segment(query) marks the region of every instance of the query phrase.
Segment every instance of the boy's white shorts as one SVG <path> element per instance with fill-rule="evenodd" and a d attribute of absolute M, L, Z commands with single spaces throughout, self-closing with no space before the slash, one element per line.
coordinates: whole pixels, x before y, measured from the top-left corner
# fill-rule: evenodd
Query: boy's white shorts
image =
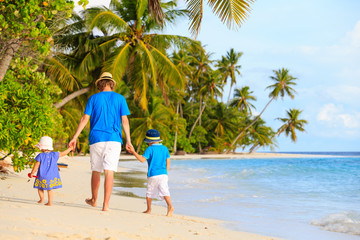
<path fill-rule="evenodd" d="M 164 197 L 165 196 L 170 196 L 170 194 L 168 184 L 168 175 L 164 174 L 163 174 L 161 175 L 160 175 L 149 177 L 148 178 L 147 186 L 146 197 L 151 198 L 156 198 L 159 196 L 163 201 Z"/>
<path fill-rule="evenodd" d="M 108 141 L 110 142 L 100 142 L 90 145 L 90 154 L 91 170 L 94 171 L 101 172 L 104 170 L 111 170 L 115 172 L 117 171 L 118 167 L 118 163 L 120 155 L 121 149 L 121 144 L 122 143 L 118 142 Z"/>

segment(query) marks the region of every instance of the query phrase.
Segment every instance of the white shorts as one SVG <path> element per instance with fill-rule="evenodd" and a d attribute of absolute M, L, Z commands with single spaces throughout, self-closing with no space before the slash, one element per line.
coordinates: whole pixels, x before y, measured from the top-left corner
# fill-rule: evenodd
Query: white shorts
<path fill-rule="evenodd" d="M 91 170 L 94 171 L 101 172 L 104 170 L 111 170 L 115 172 L 117 171 L 118 167 L 118 163 L 120 155 L 121 149 L 121 144 L 122 143 L 118 142 L 108 141 L 110 142 L 100 142 L 90 145 L 90 154 Z"/>
<path fill-rule="evenodd" d="M 155 176 L 151 177 L 148 177 L 146 196 L 146 197 L 151 198 L 156 198 L 159 196 L 163 201 L 164 197 L 165 196 L 170 196 L 170 194 L 168 184 L 168 175 L 164 174 Z"/>

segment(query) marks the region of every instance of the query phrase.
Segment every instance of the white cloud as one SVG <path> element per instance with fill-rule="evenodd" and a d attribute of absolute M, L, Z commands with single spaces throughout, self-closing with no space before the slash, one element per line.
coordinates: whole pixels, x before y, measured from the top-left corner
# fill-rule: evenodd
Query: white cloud
<path fill-rule="evenodd" d="M 360 112 L 354 112 L 356 111 L 348 112 L 344 110 L 342 105 L 336 105 L 332 103 L 323 106 L 320 110 L 317 116 L 317 120 L 318 120 L 320 124 L 325 124 L 331 127 L 342 128 L 344 128 L 344 130 L 353 130 L 360 129 Z"/>
<path fill-rule="evenodd" d="M 328 96 L 330 99 L 335 101 L 339 103 L 344 103 L 359 106 L 360 102 L 360 87 L 355 86 L 343 85 L 337 85 L 339 86 L 334 86 L 326 88 L 324 91 L 324 95 Z"/>

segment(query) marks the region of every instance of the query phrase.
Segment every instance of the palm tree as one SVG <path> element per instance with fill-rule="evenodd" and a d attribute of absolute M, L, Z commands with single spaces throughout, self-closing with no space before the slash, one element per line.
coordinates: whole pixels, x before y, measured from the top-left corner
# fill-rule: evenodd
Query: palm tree
<path fill-rule="evenodd" d="M 245 21 L 251 9 L 250 5 L 256 1 L 254 0 L 209 0 L 208 4 L 212 9 L 215 14 L 220 18 L 222 22 L 227 24 L 228 28 L 241 26 Z M 200 29 L 201 24 L 203 15 L 204 0 L 186 0 L 187 6 L 189 13 L 191 23 L 189 28 L 194 36 L 198 36 L 197 35 Z M 151 10 L 151 13 L 161 19 L 162 13 L 159 11 Z M 160 0 L 149 0 L 149 6 L 155 5 L 159 5 Z"/>
<path fill-rule="evenodd" d="M 217 65 L 216 66 L 221 73 L 223 77 L 223 83 L 227 85 L 227 80 L 230 76 L 231 81 L 230 85 L 230 89 L 227 104 L 230 100 L 232 87 L 236 84 L 236 74 L 241 75 L 240 71 L 241 65 L 237 65 L 238 62 L 243 53 L 241 52 L 235 52 L 233 48 L 232 47 L 225 57 L 223 55 L 221 60 L 217 61 Z"/>
<path fill-rule="evenodd" d="M 135 116 L 131 118 L 132 129 L 132 136 L 135 136 L 134 142 L 137 146 L 137 150 L 138 152 L 145 136 L 147 129 L 157 129 L 162 137 L 163 140 L 166 140 L 167 132 L 169 132 L 169 120 L 174 113 L 170 108 L 166 107 L 163 103 L 163 99 L 158 97 L 154 96 L 149 99 L 149 105 L 146 111 L 138 111 L 134 113 Z"/>
<path fill-rule="evenodd" d="M 90 30 L 99 29 L 102 33 L 106 41 L 93 52 L 98 53 L 111 49 L 112 55 L 110 59 L 107 59 L 104 65 L 104 70 L 113 73 L 114 78 L 118 83 L 126 73 L 133 87 L 135 99 L 139 101 L 141 107 L 144 111 L 147 106 L 147 93 L 150 85 L 155 89 L 159 80 L 159 76 L 168 83 L 178 88 L 184 88 L 184 80 L 182 75 L 176 67 L 166 55 L 166 51 L 173 43 L 180 48 L 197 43 L 189 38 L 180 36 L 159 34 L 155 31 L 159 31 L 163 28 L 150 16 L 149 17 L 147 8 L 148 4 L 147 0 L 125 0 L 121 1 L 115 0 L 110 1 L 110 8 L 91 8 L 85 11 L 85 15 Z M 173 23 L 176 17 L 185 15 L 185 11 L 177 10 L 172 10 L 176 5 L 174 1 L 160 4 L 164 12 L 164 23 Z M 83 69 L 92 65 L 92 56 L 84 58 L 83 65 Z"/>
<path fill-rule="evenodd" d="M 200 80 L 200 84 L 202 87 L 200 88 L 199 95 L 199 113 L 198 117 L 195 121 L 190 131 L 188 139 L 190 140 L 191 138 L 192 133 L 197 123 L 199 122 L 199 126 L 201 126 L 201 118 L 206 106 L 208 101 L 213 101 L 217 96 L 221 96 L 222 94 L 222 89 L 221 80 L 218 73 L 214 71 L 213 71 L 209 73 L 208 72 L 206 78 Z"/>
<path fill-rule="evenodd" d="M 297 79 L 298 78 L 295 78 L 289 74 L 289 70 L 283 68 L 278 70 L 274 70 L 275 76 L 271 76 L 270 78 L 275 82 L 274 84 L 267 87 L 267 89 L 271 89 L 271 91 L 269 95 L 270 99 L 270 100 L 261 112 L 252 122 L 252 123 L 240 131 L 240 132 L 237 136 L 233 141 L 230 148 L 227 152 L 228 153 L 230 152 L 231 148 L 233 148 L 236 143 L 239 139 L 246 131 L 249 128 L 258 120 L 269 105 L 273 100 L 278 98 L 279 96 L 282 98 L 286 95 L 288 95 L 293 99 L 296 92 L 291 86 L 297 84 L 293 81 Z"/>
<path fill-rule="evenodd" d="M 249 86 L 246 86 L 240 89 L 235 89 L 234 96 L 235 97 L 231 100 L 230 105 L 231 107 L 235 107 L 240 111 L 245 111 L 245 113 L 252 113 L 251 109 L 253 108 L 256 109 L 255 106 L 249 101 L 256 101 L 256 97 L 252 95 L 253 91 L 249 91 Z"/>
<path fill-rule="evenodd" d="M 250 148 L 249 153 L 255 152 L 258 148 L 262 147 L 269 146 L 272 150 L 276 144 L 274 137 L 276 135 L 272 128 L 265 125 L 265 121 L 260 118 L 250 129 L 249 133 L 249 137 L 251 138 L 253 142 L 253 146 Z"/>
<path fill-rule="evenodd" d="M 285 132 L 286 136 L 291 136 L 291 140 L 296 143 L 297 138 L 296 134 L 296 130 L 303 132 L 305 131 L 304 126 L 304 125 L 308 123 L 307 120 L 301 119 L 299 119 L 299 115 L 303 112 L 301 110 L 297 109 L 289 109 L 291 110 L 287 111 L 287 117 L 289 118 L 276 118 L 279 120 L 283 122 L 284 123 L 278 130 L 276 134 L 279 135 L 284 132 Z"/>
<path fill-rule="evenodd" d="M 214 131 L 210 131 L 217 137 L 222 137 L 223 135 L 232 131 L 236 128 L 236 124 L 234 121 L 236 118 L 235 110 L 225 105 L 225 104 L 221 102 L 216 105 L 216 106 L 212 108 L 209 115 L 208 114 L 209 120 L 208 118 L 209 125 L 208 123 L 208 128 Z"/>

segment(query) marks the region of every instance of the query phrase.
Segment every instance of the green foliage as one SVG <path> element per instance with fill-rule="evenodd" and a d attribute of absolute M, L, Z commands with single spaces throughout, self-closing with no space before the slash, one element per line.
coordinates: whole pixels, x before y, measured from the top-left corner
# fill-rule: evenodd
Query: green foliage
<path fill-rule="evenodd" d="M 16 42 L 21 43 L 23 49 L 27 51 L 37 51 L 42 55 L 46 55 L 50 52 L 51 44 L 51 38 L 52 33 L 49 26 L 48 21 L 58 16 L 70 17 L 74 6 L 73 1 L 63 0 L 15 0 L 0 0 L 1 3 L 0 8 L 0 45 Z"/>
<path fill-rule="evenodd" d="M 59 92 L 58 88 L 53 86 L 48 78 L 42 73 L 36 72 L 37 66 L 32 65 L 31 61 L 27 59 L 21 61 L 16 59 L 10 67 L 3 81 L 0 85 L 0 150 L 12 154 L 12 160 L 15 171 L 21 171 L 28 165 L 36 150 L 34 146 L 42 136 L 46 135 L 54 138 L 65 138 L 61 128 L 62 124 L 62 117 L 53 106 L 53 100 Z"/>

